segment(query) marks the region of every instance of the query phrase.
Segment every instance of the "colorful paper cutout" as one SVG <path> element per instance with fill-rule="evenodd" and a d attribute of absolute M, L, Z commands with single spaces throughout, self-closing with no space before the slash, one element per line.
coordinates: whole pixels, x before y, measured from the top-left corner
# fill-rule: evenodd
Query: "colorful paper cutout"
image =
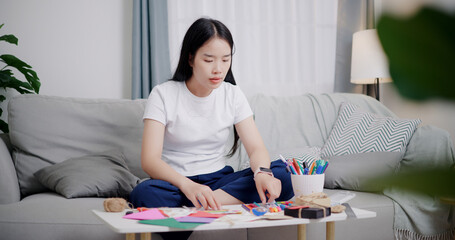
<path fill-rule="evenodd" d="M 139 223 L 146 224 L 157 225 L 161 226 L 165 226 L 174 228 L 189 229 L 194 228 L 200 225 L 205 224 L 203 223 L 194 223 L 180 222 L 173 218 L 166 218 L 166 219 L 146 220 L 142 220 L 138 221 Z"/>
<path fill-rule="evenodd" d="M 143 220 L 149 220 L 162 219 L 167 218 L 156 208 L 152 208 L 152 209 L 140 212 L 129 214 L 122 217 L 126 219 Z"/>
<path fill-rule="evenodd" d="M 187 216 L 195 217 L 210 218 L 219 218 L 224 216 L 227 214 L 217 214 L 209 213 L 201 211 L 197 211 L 196 213 L 192 213 Z"/>
<path fill-rule="evenodd" d="M 181 222 L 185 222 L 190 223 L 190 222 L 195 223 L 210 223 L 217 219 L 216 218 L 198 217 L 187 216 L 185 217 L 176 218 L 177 221 Z"/>

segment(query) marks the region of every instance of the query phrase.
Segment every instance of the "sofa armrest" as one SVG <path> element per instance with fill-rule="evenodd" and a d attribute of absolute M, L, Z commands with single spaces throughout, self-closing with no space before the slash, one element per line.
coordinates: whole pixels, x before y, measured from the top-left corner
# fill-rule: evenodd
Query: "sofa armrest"
<path fill-rule="evenodd" d="M 0 192 L 3 194 L 0 194 L 0 204 L 7 204 L 16 202 L 20 201 L 20 190 L 15 168 L 12 159 L 10 150 L 11 150 L 9 139 L 9 136 L 6 134 L 1 134 L 0 137 Z"/>
<path fill-rule="evenodd" d="M 450 134 L 446 130 L 430 125 L 425 125 L 416 129 L 409 142 L 402 160 L 400 163 L 400 171 L 411 171 L 415 169 L 420 169 L 432 167 L 450 167 L 455 163 L 454 146 L 452 142 Z"/>

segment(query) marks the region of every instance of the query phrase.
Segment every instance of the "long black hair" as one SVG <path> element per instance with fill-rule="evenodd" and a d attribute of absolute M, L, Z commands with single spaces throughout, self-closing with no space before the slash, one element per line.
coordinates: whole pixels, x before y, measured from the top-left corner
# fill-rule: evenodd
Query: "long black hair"
<path fill-rule="evenodd" d="M 228 28 L 224 24 L 217 20 L 206 18 L 199 18 L 190 26 L 185 35 L 183 41 L 179 61 L 175 72 L 171 80 L 178 81 L 185 81 L 191 78 L 193 71 L 189 61 L 191 56 L 194 57 L 197 51 L 204 43 L 215 37 L 226 40 L 231 48 L 231 60 L 234 50 L 234 44 L 232 36 Z M 238 148 L 238 143 L 239 137 L 234 125 L 234 142 L 232 147 L 227 155 L 229 157 L 233 156 Z M 232 65 L 232 59 L 231 61 L 231 65 L 225 77 L 224 81 L 236 85 L 236 83 L 231 69 Z"/>

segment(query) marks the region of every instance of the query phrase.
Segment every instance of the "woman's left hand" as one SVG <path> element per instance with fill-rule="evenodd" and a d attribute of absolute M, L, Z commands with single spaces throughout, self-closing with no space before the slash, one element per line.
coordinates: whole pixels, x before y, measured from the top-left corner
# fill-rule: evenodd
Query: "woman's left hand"
<path fill-rule="evenodd" d="M 255 181 L 256 187 L 262 203 L 266 203 L 268 197 L 268 202 L 270 203 L 275 201 L 275 199 L 279 197 L 281 193 L 281 181 L 278 179 L 274 177 L 267 174 L 260 173 L 259 172 L 254 179 Z M 267 197 L 266 195 L 266 191 L 268 192 Z"/>

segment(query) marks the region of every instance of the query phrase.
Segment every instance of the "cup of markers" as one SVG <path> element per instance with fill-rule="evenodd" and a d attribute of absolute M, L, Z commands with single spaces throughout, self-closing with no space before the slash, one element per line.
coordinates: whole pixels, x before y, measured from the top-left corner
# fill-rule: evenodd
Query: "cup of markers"
<path fill-rule="evenodd" d="M 285 159 L 280 154 L 281 160 L 285 162 L 287 170 L 291 173 L 291 181 L 295 196 L 307 195 L 310 194 L 323 191 L 325 174 L 324 173 L 328 166 L 330 162 L 322 160 L 318 160 L 310 162 L 307 167 L 307 162 L 300 162 L 293 158 L 291 159 Z"/>

